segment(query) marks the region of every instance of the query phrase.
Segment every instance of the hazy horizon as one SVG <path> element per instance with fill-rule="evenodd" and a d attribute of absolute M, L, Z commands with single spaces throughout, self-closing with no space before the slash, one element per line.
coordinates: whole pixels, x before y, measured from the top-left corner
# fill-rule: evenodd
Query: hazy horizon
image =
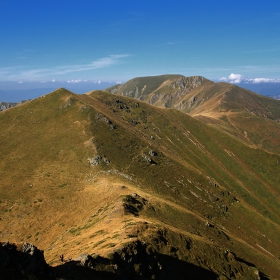
<path fill-rule="evenodd" d="M 25 1 L 14 0 L 0 2 L 1 43 L 0 50 L 0 91 L 24 90 L 38 88 L 56 88 L 66 84 L 69 88 L 88 88 L 84 85 L 92 84 L 98 87 L 100 83 L 123 83 L 135 77 L 169 74 L 180 74 L 186 76 L 198 75 L 214 81 L 225 81 L 233 83 L 280 83 L 280 40 L 277 36 L 280 23 L 280 3 L 273 1 L 248 1 L 236 1 L 232 4 L 224 1 L 156 1 L 82 1 Z"/>

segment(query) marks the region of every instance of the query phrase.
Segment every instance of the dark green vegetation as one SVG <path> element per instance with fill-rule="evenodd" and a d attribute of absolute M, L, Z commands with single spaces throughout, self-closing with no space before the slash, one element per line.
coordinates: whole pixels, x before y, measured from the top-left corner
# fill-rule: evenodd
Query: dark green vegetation
<path fill-rule="evenodd" d="M 201 77 L 185 77 L 177 75 L 137 78 L 127 83 L 127 89 L 132 84 L 139 84 L 138 92 L 145 92 L 141 98 L 133 93 L 123 93 L 150 103 L 156 99 L 160 108 L 135 99 L 102 91 L 94 91 L 84 95 L 77 95 L 63 89 L 59 89 L 45 96 L 0 113 L 1 137 L 0 161 L 1 192 L 0 215 L 1 219 L 0 238 L 4 240 L 33 242 L 44 251 L 48 264 L 57 265 L 59 254 L 74 258 L 85 252 L 93 256 L 100 255 L 105 259 L 95 270 L 117 276 L 123 275 L 125 267 L 129 268 L 130 277 L 170 279 L 172 274 L 177 279 L 196 279 L 197 275 L 211 279 L 276 279 L 280 274 L 280 214 L 279 187 L 280 183 L 279 124 L 279 102 L 262 97 L 228 84 L 215 84 Z M 144 261 L 142 256 L 157 258 L 158 263 Z M 63 276 L 64 272 L 68 264 L 57 268 Z M 148 266 L 155 268 L 148 273 Z M 149 91 L 157 94 L 151 97 Z M 112 269 L 116 264 L 120 269 Z"/>

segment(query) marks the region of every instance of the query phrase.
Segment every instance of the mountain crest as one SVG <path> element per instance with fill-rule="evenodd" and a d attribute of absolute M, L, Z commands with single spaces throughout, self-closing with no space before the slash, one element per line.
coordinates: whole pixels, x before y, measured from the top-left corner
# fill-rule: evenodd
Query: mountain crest
<path fill-rule="evenodd" d="M 173 108 L 188 114 L 208 124 L 213 125 L 242 140 L 251 145 L 266 149 L 267 150 L 280 153 L 280 140 L 274 137 L 274 131 L 279 129 L 280 111 L 280 101 L 257 94 L 235 85 L 222 82 L 220 83 L 215 83 L 200 76 L 195 76 L 185 77 L 181 75 L 163 75 L 160 76 L 136 78 L 129 81 L 123 85 L 119 85 L 106 89 L 111 93 L 119 95 L 132 97 L 158 107 L 165 108 Z M 263 131 L 267 131 L 266 137 L 256 131 L 256 126 Z"/>
<path fill-rule="evenodd" d="M 185 77 L 181 75 L 162 75 L 160 76 L 156 76 L 135 78 L 129 81 L 123 85 L 119 85 L 108 88 L 106 90 L 114 94 L 125 96 L 129 96 L 146 102 L 150 104 L 155 105 L 161 107 L 171 108 L 183 98 L 190 92 L 194 89 L 203 85 L 203 84 L 214 83 L 201 76 L 197 76 Z"/>
<path fill-rule="evenodd" d="M 80 264 L 84 263 L 97 274 L 101 270 L 108 274 L 95 279 L 117 279 L 123 275 L 136 279 L 194 279 L 267 279 L 266 274 L 275 279 L 280 275 L 279 254 L 280 209 L 279 205 L 280 163 L 279 123 L 273 119 L 280 110 L 277 100 L 264 99 L 250 92 L 229 84 L 212 82 L 202 77 L 184 77 L 180 75 L 161 76 L 135 79 L 122 86 L 135 90 L 138 86 L 138 99 L 143 98 L 146 102 L 104 91 L 94 91 L 81 95 L 62 89 L 0 113 L 1 138 L 0 161 L 1 192 L 0 207 L 0 240 L 20 241 L 26 240 L 44 250 L 47 263 L 56 265 L 59 276 L 64 279 L 91 279 L 73 276 L 75 270 L 80 275 Z M 261 111 L 257 114 L 256 108 L 265 108 L 265 117 Z M 0 250 L 0 261 L 2 256 L 7 254 Z M 67 262 L 61 263 L 61 254 Z M 70 277 L 62 276 L 69 271 Z"/>

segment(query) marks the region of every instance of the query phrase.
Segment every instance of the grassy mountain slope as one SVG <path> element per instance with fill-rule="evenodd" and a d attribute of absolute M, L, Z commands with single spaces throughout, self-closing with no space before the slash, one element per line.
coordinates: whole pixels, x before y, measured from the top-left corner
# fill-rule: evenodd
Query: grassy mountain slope
<path fill-rule="evenodd" d="M 144 77 L 135 78 L 122 85 L 114 86 L 105 90 L 115 94 L 132 97 L 149 103 L 156 106 L 168 108 L 174 107 L 176 103 L 180 102 L 183 97 L 194 89 L 203 85 L 214 83 L 202 77 L 198 76 L 189 77 L 185 77 L 181 75 L 162 75 L 158 76 L 154 76 Z"/>
<path fill-rule="evenodd" d="M 239 87 L 232 85 L 222 83 L 220 84 L 216 84 L 214 89 L 216 93 L 212 99 L 207 91 L 204 96 L 198 94 L 196 98 L 197 105 L 189 112 L 189 114 L 209 124 L 216 126 L 233 136 L 237 137 L 246 143 L 255 147 L 267 150 L 267 151 L 280 153 L 280 143 L 279 130 L 280 126 L 279 122 L 280 118 L 280 101 L 259 95 Z M 207 95 L 209 101 L 204 101 Z"/>
<path fill-rule="evenodd" d="M 0 236 L 1 240 L 32 242 L 45 251 L 47 262 L 56 265 L 60 254 L 73 258 L 84 252 L 114 257 L 130 244 L 139 240 L 150 250 L 158 252 L 159 262 L 162 267 L 162 279 L 167 279 L 173 273 L 178 273 L 178 280 L 185 266 L 206 275 L 211 273 L 213 278 L 230 279 L 238 276 L 254 279 L 265 274 L 274 279 L 279 273 L 280 228 L 279 183 L 280 160 L 279 155 L 252 148 L 226 133 L 191 117 L 177 110 L 158 108 L 131 98 L 113 95 L 103 91 L 96 91 L 83 95 L 76 95 L 64 89 L 59 89 L 45 96 L 0 113 L 0 121 L 2 130 L 0 171 L 1 181 L 1 194 L 0 213 L 1 221 Z M 143 273 L 135 262 L 135 273 Z M 127 258 L 121 260 L 129 266 Z"/>
<path fill-rule="evenodd" d="M 141 100 L 159 107 L 177 109 L 220 129 L 239 139 L 249 145 L 267 150 L 267 151 L 280 153 L 279 120 L 280 122 L 280 101 L 259 95 L 235 85 L 224 83 L 214 83 L 202 77 L 192 76 L 193 77 L 175 76 L 171 79 L 167 74 L 163 76 L 136 78 L 129 81 L 126 84 L 107 89 L 109 91 L 115 94 L 132 97 Z M 149 86 L 149 82 L 154 85 L 156 84 L 157 88 Z"/>

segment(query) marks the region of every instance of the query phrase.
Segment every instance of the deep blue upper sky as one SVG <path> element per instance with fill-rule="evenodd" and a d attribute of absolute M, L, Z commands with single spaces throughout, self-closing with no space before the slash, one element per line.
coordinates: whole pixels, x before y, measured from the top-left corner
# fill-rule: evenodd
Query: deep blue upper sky
<path fill-rule="evenodd" d="M 233 1 L 217 0 L 190 1 L 186 0 L 129 0 L 83 0 L 79 1 L 63 0 L 0 0 L 0 90 L 9 82 L 15 82 L 19 85 L 29 82 L 47 83 L 61 81 L 75 83 L 86 81 L 100 81 L 123 82 L 133 77 L 174 73 L 187 76 L 194 75 L 201 75 L 209 79 L 217 80 L 233 73 L 252 78 L 280 79 L 280 1 L 262 0 L 237 0 Z"/>

